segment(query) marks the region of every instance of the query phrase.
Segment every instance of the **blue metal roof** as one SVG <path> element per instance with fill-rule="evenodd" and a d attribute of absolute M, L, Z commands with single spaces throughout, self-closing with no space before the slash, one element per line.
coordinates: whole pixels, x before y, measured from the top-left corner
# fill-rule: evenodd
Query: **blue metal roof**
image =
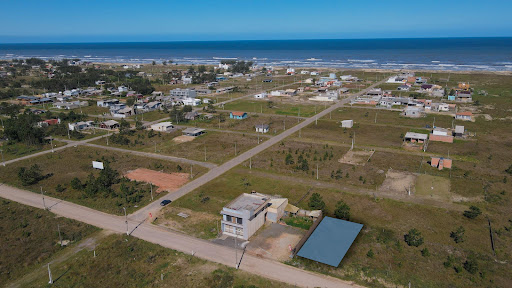
<path fill-rule="evenodd" d="M 297 254 L 299 256 L 336 267 L 338 266 L 356 238 L 363 226 L 362 224 L 355 223 L 329 217 L 325 217 L 312 234 Z"/>

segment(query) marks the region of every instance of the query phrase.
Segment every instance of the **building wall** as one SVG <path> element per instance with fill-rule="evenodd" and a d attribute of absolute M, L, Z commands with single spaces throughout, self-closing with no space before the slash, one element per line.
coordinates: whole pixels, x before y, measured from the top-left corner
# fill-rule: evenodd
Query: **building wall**
<path fill-rule="evenodd" d="M 243 239 L 247 240 L 260 228 L 265 224 L 266 218 L 267 209 L 265 207 L 262 212 L 258 214 L 258 216 L 254 218 L 250 221 L 245 221 L 244 225 L 243 223 L 244 229 L 244 237 Z"/>
<path fill-rule="evenodd" d="M 453 136 L 446 136 L 440 135 L 430 134 L 429 140 L 431 141 L 435 141 L 449 143 L 453 143 Z"/>

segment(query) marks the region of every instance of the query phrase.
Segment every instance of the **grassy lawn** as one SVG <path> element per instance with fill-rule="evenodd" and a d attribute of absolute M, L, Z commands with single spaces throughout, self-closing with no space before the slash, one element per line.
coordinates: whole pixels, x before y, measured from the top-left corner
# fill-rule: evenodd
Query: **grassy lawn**
<path fill-rule="evenodd" d="M 69 240 L 71 246 L 88 235 L 97 230 L 95 227 L 72 220 L 60 217 L 55 217 L 55 215 L 47 211 L 23 205 L 0 198 L 0 237 L 2 244 L 0 247 L 0 282 L 5 283 L 22 276 L 31 270 L 45 264 L 56 253 L 66 249 L 70 249 L 59 245 L 58 225 L 63 240 Z"/>
<path fill-rule="evenodd" d="M 306 230 L 308 230 L 311 226 L 313 223 L 311 219 L 306 217 L 285 217 L 284 220 L 286 224 L 291 226 L 300 228 Z"/>
<path fill-rule="evenodd" d="M 235 155 L 235 142 L 237 155 L 257 145 L 258 139 L 256 136 L 252 136 L 239 134 L 229 134 L 221 132 L 211 131 L 205 130 L 208 132 L 198 137 L 192 141 L 183 143 L 177 143 L 171 139 L 182 135 L 181 129 L 170 133 L 155 133 L 155 136 L 149 137 L 149 131 L 144 130 L 135 132 L 133 135 L 126 137 L 131 140 L 129 145 L 116 144 L 109 141 L 110 146 L 133 150 L 155 153 L 155 142 L 156 144 L 156 153 L 200 161 L 205 161 L 205 146 L 206 148 L 206 161 L 214 163 L 222 163 L 234 157 Z M 100 145 L 106 145 L 106 139 L 101 139 L 91 142 Z M 262 137 L 260 141 L 265 140 Z"/>
<path fill-rule="evenodd" d="M 53 108 L 50 110 L 54 113 L 58 113 L 62 112 L 67 113 L 71 111 L 73 111 L 76 113 L 91 115 L 102 115 L 105 113 L 109 114 L 109 108 L 101 107 L 100 107 L 95 104 L 93 105 L 87 106 L 83 106 L 83 107 L 70 110 L 66 110 Z"/>
<path fill-rule="evenodd" d="M 10 144 L 6 143 L 0 147 L 1 150 L 3 150 L 3 156 L 5 161 L 11 160 L 17 158 L 33 154 L 39 152 L 49 150 L 51 149 L 50 142 L 49 140 L 47 145 L 29 145 L 22 143 L 16 143 Z M 54 148 L 60 147 L 66 145 L 66 143 L 55 140 L 53 142 Z"/>
<path fill-rule="evenodd" d="M 49 285 L 47 276 L 35 279 L 30 283 L 29 287 L 95 287 L 99 286 L 104 287 L 241 287 L 292 287 L 286 284 L 270 280 L 229 267 L 200 259 L 196 257 L 159 246 L 142 240 L 121 235 L 111 235 L 101 241 L 95 250 L 97 255 L 94 259 L 92 251 L 83 250 L 76 254 L 73 258 L 61 263 L 51 266 L 55 281 L 53 285 Z"/>
<path fill-rule="evenodd" d="M 168 117 L 169 117 L 169 114 L 164 112 L 160 110 L 155 110 L 157 111 L 153 111 L 141 114 L 133 115 L 128 118 L 131 119 L 136 119 L 140 121 L 144 121 L 151 122 Z"/>
<path fill-rule="evenodd" d="M 323 189 L 311 187 L 313 192 L 320 193 L 327 206 L 327 215 L 332 216 L 336 202 L 343 199 L 350 207 L 351 221 L 364 224 L 364 228 L 338 269 L 304 259 L 297 258 L 288 262 L 292 265 L 342 278 L 356 281 L 365 285 L 381 287 L 370 279 L 374 277 L 384 282 L 405 285 L 410 281 L 420 287 L 449 287 L 453 285 L 461 287 L 483 287 L 495 285 L 502 286 L 511 281 L 509 271 L 511 267 L 509 263 L 501 264 L 496 262 L 490 247 L 487 219 L 481 216 L 473 220 L 466 219 L 460 211 L 447 210 L 426 206 L 351 194 L 335 189 Z M 186 209 L 197 212 L 208 213 L 220 219 L 218 214 L 222 207 L 241 193 L 253 191 L 286 197 L 294 204 L 307 193 L 310 187 L 294 183 L 255 176 L 250 173 L 231 171 L 172 203 L 173 209 Z M 509 210 L 507 203 L 511 197 L 507 193 L 500 204 L 481 203 L 477 204 L 493 222 L 493 228 L 501 230 L 496 235 L 497 258 L 503 261 L 510 261 L 512 256 L 509 252 L 512 234 L 501 227 L 510 227 L 508 220 L 501 217 L 503 210 Z M 403 236 L 412 228 L 419 229 L 426 242 L 418 248 L 408 246 L 403 240 Z M 458 274 L 452 266 L 461 267 L 468 257 L 474 257 L 478 260 L 478 273 L 474 275 L 463 270 Z M 464 242 L 456 244 L 450 237 L 450 232 L 460 226 L 466 229 Z M 447 269 L 442 265 L 450 254 L 455 258 Z M 308 197 L 297 205 L 301 208 L 307 208 Z M 421 252 L 422 248 L 427 248 L 431 256 L 422 256 Z M 370 248 L 374 253 L 373 258 L 366 256 Z M 209 229 L 215 229 L 214 221 Z M 362 282 L 361 275 L 368 280 Z M 208 196 L 208 201 L 202 200 Z"/>
<path fill-rule="evenodd" d="M 150 194 L 150 187 L 141 182 L 131 182 L 128 186 L 140 191 L 141 197 L 138 202 L 130 201 L 119 193 L 117 197 L 100 192 L 92 196 L 88 195 L 83 191 L 76 190 L 71 187 L 71 180 L 76 177 L 84 184 L 90 174 L 98 176 L 99 172 L 92 168 L 91 162 L 97 160 L 110 162 L 112 168 L 118 171 L 121 176 L 128 171 L 138 168 L 146 168 L 170 173 L 179 171 L 177 163 L 131 155 L 127 153 L 112 152 L 95 148 L 79 146 L 58 151 L 53 154 L 48 154 L 16 162 L 5 167 L 0 166 L 0 182 L 26 189 L 39 193 L 42 186 L 47 195 L 89 207 L 109 213 L 121 214 L 123 205 L 130 213 L 147 204 L 151 201 Z M 33 164 L 37 164 L 42 170 L 42 174 L 48 176 L 32 185 L 23 186 L 17 174 L 20 167 L 30 168 Z M 113 190 L 118 194 L 122 183 L 112 185 Z M 200 167 L 194 167 L 195 173 L 201 174 L 206 170 Z M 185 172 L 191 170 L 185 164 L 179 164 Z M 59 184 L 65 189 L 59 192 L 56 188 Z M 160 195 L 155 194 L 157 199 Z"/>

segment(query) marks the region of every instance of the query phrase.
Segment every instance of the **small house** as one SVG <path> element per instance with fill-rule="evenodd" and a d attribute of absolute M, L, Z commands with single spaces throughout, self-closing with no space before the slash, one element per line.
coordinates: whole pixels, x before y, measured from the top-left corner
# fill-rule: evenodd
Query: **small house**
<path fill-rule="evenodd" d="M 413 132 L 407 132 L 405 136 L 404 137 L 404 141 L 410 142 L 413 143 L 424 143 L 428 138 L 428 134 L 417 133 Z"/>
<path fill-rule="evenodd" d="M 260 124 L 262 125 L 257 125 L 255 126 L 256 132 L 261 133 L 268 133 L 269 129 L 269 125 L 265 124 Z"/>
<path fill-rule="evenodd" d="M 84 121 L 86 122 L 81 122 L 69 123 L 68 125 L 68 129 L 71 131 L 78 131 L 83 130 L 89 128 L 93 126 L 93 121 Z"/>
<path fill-rule="evenodd" d="M 451 169 L 452 167 L 452 159 L 449 159 L 441 157 L 432 157 L 431 160 L 431 166 L 440 169 L 438 170 L 443 170 L 444 168 Z"/>
<path fill-rule="evenodd" d="M 196 137 L 201 135 L 205 133 L 205 131 L 204 129 L 196 128 L 187 128 L 182 131 L 183 135 L 187 136 L 191 136 Z"/>
<path fill-rule="evenodd" d="M 353 120 L 342 120 L 341 123 L 342 126 L 340 127 L 345 128 L 352 128 L 353 126 Z"/>
<path fill-rule="evenodd" d="M 172 122 L 163 122 L 155 124 L 154 124 L 150 126 L 152 130 L 162 132 L 169 132 L 173 131 L 175 127 L 173 126 Z"/>
<path fill-rule="evenodd" d="M 185 119 L 188 120 L 195 120 L 200 114 L 196 111 L 190 111 L 192 112 L 187 112 L 185 115 Z"/>
<path fill-rule="evenodd" d="M 455 119 L 460 120 L 467 121 L 471 121 L 473 116 L 472 112 L 466 111 L 468 112 L 462 112 L 456 113 Z"/>
<path fill-rule="evenodd" d="M 280 220 L 285 213 L 285 209 L 288 204 L 288 199 L 286 198 L 276 198 L 270 200 L 270 205 L 267 209 L 266 217 L 268 221 L 276 223 Z"/>
<path fill-rule="evenodd" d="M 423 116 L 423 110 L 421 107 L 409 106 L 404 110 L 403 115 L 406 117 L 414 118 L 418 118 Z"/>
<path fill-rule="evenodd" d="M 113 120 L 109 120 L 100 123 L 99 127 L 105 129 L 111 129 L 109 130 L 115 129 L 120 127 L 120 125 L 117 121 Z"/>
<path fill-rule="evenodd" d="M 455 127 L 454 136 L 457 137 L 463 137 L 465 131 L 465 127 L 461 125 L 456 125 Z"/>
<path fill-rule="evenodd" d="M 234 112 L 230 112 L 230 119 L 239 119 L 237 120 L 245 119 L 249 116 L 248 115 L 246 112 L 232 111 Z"/>
<path fill-rule="evenodd" d="M 447 129 L 438 127 L 435 127 L 430 135 L 429 139 L 432 141 L 444 142 L 449 143 L 453 143 L 453 137 L 451 131 Z"/>
<path fill-rule="evenodd" d="M 265 224 L 266 220 L 267 211 L 270 201 L 269 196 L 254 192 L 250 194 L 246 193 L 242 194 L 225 206 L 220 213 L 222 215 L 221 228 L 223 234 L 230 236 L 238 237 L 247 240 L 261 227 Z"/>

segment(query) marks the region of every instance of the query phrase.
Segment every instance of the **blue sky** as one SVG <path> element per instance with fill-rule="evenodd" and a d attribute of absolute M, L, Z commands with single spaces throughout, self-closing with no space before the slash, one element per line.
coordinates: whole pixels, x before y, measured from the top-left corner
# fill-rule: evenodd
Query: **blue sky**
<path fill-rule="evenodd" d="M 0 43 L 43 42 L 107 42 L 130 41 L 233 40 L 280 39 L 375 38 L 444 37 L 479 37 L 512 36 L 512 23 L 508 15 L 512 9 L 512 0 L 490 0 L 484 1 L 464 0 L 427 1 L 363 0 L 354 1 L 342 0 L 335 1 L 269 0 L 224 0 L 218 1 L 196 0 L 181 1 L 129 0 L 122 1 L 76 0 L 69 1 L 57 0 L 1 0 L 2 14 L 0 18 Z"/>

